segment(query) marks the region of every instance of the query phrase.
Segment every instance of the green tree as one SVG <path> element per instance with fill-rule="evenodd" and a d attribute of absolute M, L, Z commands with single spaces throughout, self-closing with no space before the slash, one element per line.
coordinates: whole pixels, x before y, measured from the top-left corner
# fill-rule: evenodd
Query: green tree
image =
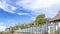
<path fill-rule="evenodd" d="M 8 34 L 8 32 L 1 32 L 1 34 Z"/>
<path fill-rule="evenodd" d="M 46 23 L 45 20 L 45 14 L 41 14 L 37 16 L 35 22 L 37 26 L 40 26 Z"/>

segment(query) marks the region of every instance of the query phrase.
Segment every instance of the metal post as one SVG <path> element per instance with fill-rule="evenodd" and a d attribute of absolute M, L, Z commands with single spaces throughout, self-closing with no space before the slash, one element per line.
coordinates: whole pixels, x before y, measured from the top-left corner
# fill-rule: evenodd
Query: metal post
<path fill-rule="evenodd" d="M 54 23 L 53 26 L 53 34 L 56 34 L 56 23 Z"/>
<path fill-rule="evenodd" d="M 57 21 L 56 23 L 57 29 L 57 33 L 56 34 L 58 33 L 59 34 L 59 25 Z"/>
<path fill-rule="evenodd" d="M 33 34 L 33 26 L 32 28 L 32 34 Z"/>

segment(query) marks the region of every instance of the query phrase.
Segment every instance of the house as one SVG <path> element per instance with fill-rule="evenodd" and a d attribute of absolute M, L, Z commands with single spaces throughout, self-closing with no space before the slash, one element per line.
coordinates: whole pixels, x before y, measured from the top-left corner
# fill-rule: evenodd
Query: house
<path fill-rule="evenodd" d="M 60 21 L 60 11 L 59 11 L 56 16 L 48 20 L 52 26 L 48 26 L 51 28 L 49 28 L 50 32 L 48 33 L 52 34 L 56 34 L 56 31 L 59 30 L 60 25 L 59 27 Z M 52 33 L 51 31 L 52 28 Z"/>

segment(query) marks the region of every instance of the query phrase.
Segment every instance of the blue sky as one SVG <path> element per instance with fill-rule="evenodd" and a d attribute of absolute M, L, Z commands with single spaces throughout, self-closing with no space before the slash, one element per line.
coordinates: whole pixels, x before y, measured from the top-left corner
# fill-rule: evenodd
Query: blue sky
<path fill-rule="evenodd" d="M 11 26 L 9 25 L 14 26 L 14 24 L 16 24 L 20 23 L 20 24 L 33 22 L 34 21 L 36 16 L 43 13 L 46 15 L 46 18 L 51 18 L 55 16 L 60 9 L 60 0 L 0 0 L 0 26 L 1 28 L 0 29 L 1 31 L 5 29 L 5 28 Z"/>

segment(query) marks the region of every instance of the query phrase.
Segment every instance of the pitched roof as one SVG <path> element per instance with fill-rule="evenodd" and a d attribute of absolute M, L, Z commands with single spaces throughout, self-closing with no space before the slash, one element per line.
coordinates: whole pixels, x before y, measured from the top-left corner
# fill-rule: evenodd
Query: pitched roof
<path fill-rule="evenodd" d="M 49 21 L 51 21 L 60 20 L 60 11 L 59 11 L 56 16 L 50 19 Z"/>

